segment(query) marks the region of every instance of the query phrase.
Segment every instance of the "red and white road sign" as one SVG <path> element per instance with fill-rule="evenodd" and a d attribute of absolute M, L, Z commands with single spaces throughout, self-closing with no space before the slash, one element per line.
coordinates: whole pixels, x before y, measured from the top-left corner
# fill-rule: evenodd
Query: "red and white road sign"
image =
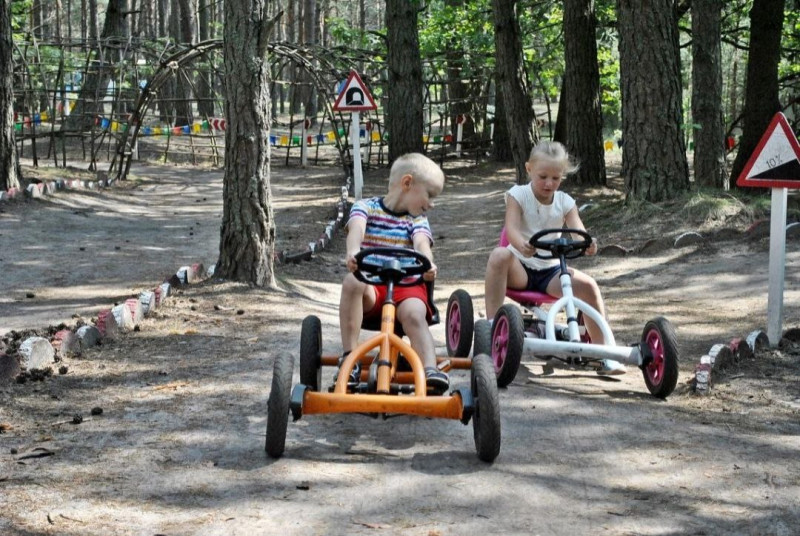
<path fill-rule="evenodd" d="M 737 180 L 737 185 L 742 186 L 776 188 L 800 188 L 800 145 L 786 118 L 782 113 L 778 112 L 773 118 Z"/>
<path fill-rule="evenodd" d="M 333 110 L 343 112 L 356 112 L 376 110 L 377 106 L 370 92 L 356 71 L 352 70 L 350 73 L 334 103 Z"/>

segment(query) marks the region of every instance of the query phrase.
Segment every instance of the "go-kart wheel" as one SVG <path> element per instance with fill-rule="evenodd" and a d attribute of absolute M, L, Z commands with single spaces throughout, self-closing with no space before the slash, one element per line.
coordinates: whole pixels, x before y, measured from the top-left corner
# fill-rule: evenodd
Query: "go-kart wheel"
<path fill-rule="evenodd" d="M 464 289 L 458 289 L 451 294 L 448 302 L 446 318 L 446 344 L 449 357 L 467 357 L 469 354 L 473 336 L 473 309 L 471 297 Z"/>
<path fill-rule="evenodd" d="M 651 355 L 652 359 L 642 367 L 643 376 L 648 389 L 653 396 L 664 399 L 671 394 L 677 383 L 679 370 L 678 361 L 677 338 L 673 326 L 665 317 L 657 317 L 646 323 L 643 331 L 641 343 L 642 351 Z"/>
<path fill-rule="evenodd" d="M 294 359 L 292 353 L 284 352 L 276 357 L 274 365 L 271 390 L 268 400 L 268 408 L 265 449 L 267 454 L 273 458 L 279 458 L 284 452 L 291 397 L 291 386 L 294 363 Z"/>
<path fill-rule="evenodd" d="M 319 318 L 313 315 L 309 315 L 303 320 L 301 330 L 300 353 L 300 383 L 306 385 L 311 391 L 319 391 L 321 384 L 321 352 L 322 344 L 321 323 Z"/>
<path fill-rule="evenodd" d="M 517 374 L 523 350 L 524 340 L 524 324 L 522 316 L 518 308 L 512 304 L 505 304 L 496 313 L 492 327 L 492 351 L 491 355 L 497 378 L 497 387 L 505 387 L 511 383 Z"/>
<path fill-rule="evenodd" d="M 492 462 L 499 454 L 501 442 L 501 427 L 499 403 L 499 398 L 493 366 L 490 358 L 485 354 L 479 354 L 473 358 L 471 372 L 471 389 L 474 402 L 473 427 L 474 442 L 479 459 L 486 462 Z"/>
<path fill-rule="evenodd" d="M 492 355 L 492 325 L 487 319 L 479 319 L 474 325 L 474 333 L 473 356 L 480 354 Z"/>

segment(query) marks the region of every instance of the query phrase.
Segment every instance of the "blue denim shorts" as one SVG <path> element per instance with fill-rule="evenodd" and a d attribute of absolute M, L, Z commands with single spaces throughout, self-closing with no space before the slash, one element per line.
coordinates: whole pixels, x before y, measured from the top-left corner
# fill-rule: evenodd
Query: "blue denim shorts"
<path fill-rule="evenodd" d="M 545 294 L 547 287 L 550 281 L 560 273 L 560 266 L 558 265 L 548 268 L 540 270 L 534 270 L 523 263 L 523 267 L 527 273 L 528 279 L 527 285 L 525 290 L 530 291 L 537 291 Z"/>

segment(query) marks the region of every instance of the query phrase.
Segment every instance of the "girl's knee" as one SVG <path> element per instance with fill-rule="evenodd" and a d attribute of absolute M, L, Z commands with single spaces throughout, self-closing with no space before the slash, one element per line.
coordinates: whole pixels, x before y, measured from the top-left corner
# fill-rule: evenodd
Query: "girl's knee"
<path fill-rule="evenodd" d="M 512 252 L 508 249 L 504 247 L 496 247 L 490 254 L 488 262 L 488 268 L 502 268 L 508 266 L 511 261 L 515 258 Z"/>

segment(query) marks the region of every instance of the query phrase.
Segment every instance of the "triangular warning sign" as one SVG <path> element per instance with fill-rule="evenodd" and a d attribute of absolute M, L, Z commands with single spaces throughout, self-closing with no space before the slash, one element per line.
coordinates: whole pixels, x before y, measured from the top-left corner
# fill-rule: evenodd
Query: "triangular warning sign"
<path fill-rule="evenodd" d="M 339 93 L 333 106 L 333 111 L 348 112 L 356 112 L 374 110 L 378 109 L 371 94 L 362 80 L 356 71 L 352 70 Z"/>
<path fill-rule="evenodd" d="M 786 118 L 782 113 L 778 112 L 773 118 L 737 180 L 737 186 L 780 188 L 800 188 L 800 145 Z"/>

